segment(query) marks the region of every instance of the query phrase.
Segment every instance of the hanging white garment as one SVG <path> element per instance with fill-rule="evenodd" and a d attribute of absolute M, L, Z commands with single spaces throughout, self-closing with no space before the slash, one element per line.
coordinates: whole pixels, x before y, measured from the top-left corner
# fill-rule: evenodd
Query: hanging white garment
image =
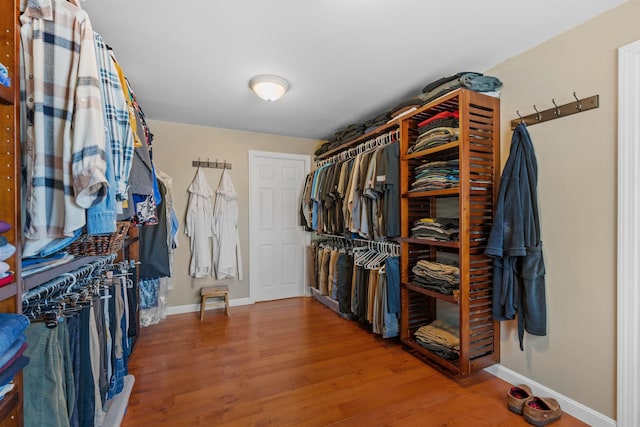
<path fill-rule="evenodd" d="M 191 239 L 191 258 L 189 272 L 192 277 L 199 278 L 205 277 L 209 275 L 211 271 L 211 239 L 213 236 L 213 213 L 210 199 L 213 194 L 213 191 L 208 184 L 203 172 L 198 168 L 196 175 L 188 190 L 190 194 L 188 204 L 185 228 L 185 232 Z"/>
<path fill-rule="evenodd" d="M 213 246 L 213 261 L 216 279 L 220 280 L 226 278 L 236 277 L 242 281 L 242 268 L 238 229 L 238 214 L 237 195 L 229 173 L 224 169 L 222 175 L 216 194 L 213 218 L 214 235 Z"/>

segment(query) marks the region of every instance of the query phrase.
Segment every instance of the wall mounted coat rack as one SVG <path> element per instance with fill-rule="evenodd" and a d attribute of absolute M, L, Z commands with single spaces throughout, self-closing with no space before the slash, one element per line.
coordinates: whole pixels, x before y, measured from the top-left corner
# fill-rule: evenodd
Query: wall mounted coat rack
<path fill-rule="evenodd" d="M 535 105 L 533 107 L 536 112 L 522 117 L 518 111 L 516 111 L 518 118 L 511 120 L 511 129 L 513 130 L 519 123 L 524 123 L 528 126 L 582 112 L 599 107 L 599 95 L 590 96 L 590 97 L 582 99 L 578 99 L 575 92 L 572 93 L 576 101 L 558 106 L 555 101 L 555 99 L 551 99 L 554 107 L 542 111 L 538 111 Z"/>
<path fill-rule="evenodd" d="M 215 168 L 224 169 L 229 169 L 233 168 L 231 163 L 227 163 L 226 160 L 224 162 L 220 162 L 219 163 L 217 159 L 213 162 L 208 160 L 207 161 L 195 160 L 192 161 L 192 166 L 195 167 Z"/>

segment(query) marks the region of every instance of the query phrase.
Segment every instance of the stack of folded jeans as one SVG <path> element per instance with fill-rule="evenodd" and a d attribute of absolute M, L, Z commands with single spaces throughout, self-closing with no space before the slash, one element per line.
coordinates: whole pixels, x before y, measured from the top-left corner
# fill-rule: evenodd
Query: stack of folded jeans
<path fill-rule="evenodd" d="M 441 78 L 430 83 L 423 88 L 422 93 L 417 97 L 425 103 L 429 102 L 454 90 L 462 87 L 479 92 L 492 92 L 497 91 L 501 88 L 503 84 L 498 78 L 490 76 L 485 76 L 481 73 L 469 72 L 461 72 L 450 76 Z"/>
<path fill-rule="evenodd" d="M 414 285 L 447 295 L 452 295 L 454 290 L 459 289 L 459 268 L 455 266 L 420 259 L 412 269 L 413 276 L 412 281 Z"/>
<path fill-rule="evenodd" d="M 25 331 L 29 324 L 27 317 L 21 314 L 4 313 L 0 313 L 0 400 L 15 387 L 12 381 L 15 375 L 25 367 L 29 363 L 29 358 L 23 355 L 27 346 Z"/>
<path fill-rule="evenodd" d="M 455 360 L 459 358 L 460 348 L 459 329 L 439 319 L 437 319 L 430 324 L 420 327 L 414 334 L 418 344 L 437 354 L 438 356 L 447 360 Z"/>
<path fill-rule="evenodd" d="M 40 257 L 22 258 L 22 277 L 27 277 L 42 271 L 53 268 L 53 267 L 67 263 L 71 261 L 76 257 L 70 253 L 63 251 L 61 252 L 56 252 L 48 256 Z"/>
<path fill-rule="evenodd" d="M 459 220 L 456 218 L 423 218 L 415 221 L 411 231 L 411 237 L 418 239 L 428 239 L 442 241 L 459 241 Z"/>
<path fill-rule="evenodd" d="M 459 186 L 459 159 L 455 159 L 447 161 L 436 161 L 423 164 L 415 168 L 415 175 L 414 180 L 411 184 L 410 192 L 438 190 L 455 187 Z"/>

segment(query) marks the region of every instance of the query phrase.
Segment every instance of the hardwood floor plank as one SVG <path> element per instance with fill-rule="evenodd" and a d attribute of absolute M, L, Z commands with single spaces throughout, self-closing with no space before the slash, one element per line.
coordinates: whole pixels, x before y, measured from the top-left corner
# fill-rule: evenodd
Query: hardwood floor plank
<path fill-rule="evenodd" d="M 122 426 L 328 426 L 528 426 L 523 417 L 507 411 L 505 395 L 509 384 L 483 371 L 469 378 L 450 378 L 404 351 L 398 340 L 382 340 L 355 322 L 344 320 L 312 298 L 295 298 L 234 308 L 232 316 L 227 318 L 220 309 L 207 311 L 204 322 L 199 321 L 198 313 L 171 316 L 162 323 L 143 329 L 129 364 L 129 371 L 137 378 Z M 585 426 L 581 422 L 565 414 L 554 426 Z"/>

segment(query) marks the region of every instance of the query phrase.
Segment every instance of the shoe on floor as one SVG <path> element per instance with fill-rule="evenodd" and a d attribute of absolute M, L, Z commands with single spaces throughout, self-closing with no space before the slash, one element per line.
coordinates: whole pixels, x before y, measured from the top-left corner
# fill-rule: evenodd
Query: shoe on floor
<path fill-rule="evenodd" d="M 547 397 L 543 398 L 539 397 L 534 397 L 524 403 L 523 414 L 526 421 L 538 427 L 544 426 L 560 418 L 562 413 L 559 403 L 555 399 Z"/>
<path fill-rule="evenodd" d="M 519 415 L 523 414 L 523 407 L 526 401 L 532 397 L 532 392 L 529 386 L 522 384 L 510 388 L 507 394 L 507 399 L 508 409 L 513 412 Z"/>

